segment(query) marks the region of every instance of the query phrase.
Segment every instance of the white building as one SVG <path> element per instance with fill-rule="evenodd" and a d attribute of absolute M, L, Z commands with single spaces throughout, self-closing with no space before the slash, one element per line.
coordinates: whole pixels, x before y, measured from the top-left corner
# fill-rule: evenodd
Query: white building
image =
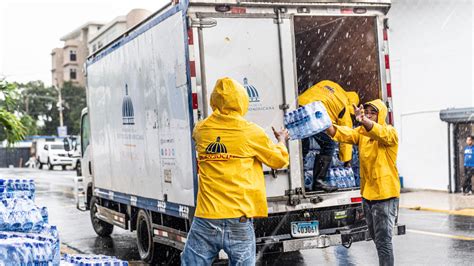
<path fill-rule="evenodd" d="M 449 182 L 448 175 L 448 137 L 447 124 L 440 120 L 439 110 L 455 107 L 474 107 L 473 74 L 473 4 L 471 0 L 394 0 L 389 14 L 390 52 L 395 125 L 399 133 L 399 144 L 398 167 L 400 175 L 404 177 L 404 185 L 408 188 L 447 190 Z"/>
<path fill-rule="evenodd" d="M 118 37 L 122 34 L 129 29 L 142 21 L 150 15 L 152 15 L 150 11 L 143 9 L 132 9 L 127 15 L 123 16 L 119 16 L 114 19 L 102 27 L 93 37 L 89 39 L 88 45 L 89 49 L 89 53 L 93 53 Z"/>

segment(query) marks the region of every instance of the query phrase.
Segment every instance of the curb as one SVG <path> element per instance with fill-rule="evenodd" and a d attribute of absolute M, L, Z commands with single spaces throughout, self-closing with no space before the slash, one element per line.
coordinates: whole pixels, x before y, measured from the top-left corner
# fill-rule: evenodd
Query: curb
<path fill-rule="evenodd" d="M 70 247 L 65 244 L 61 243 L 60 252 L 62 254 L 75 254 L 80 253 L 80 251 L 71 247 Z"/>
<path fill-rule="evenodd" d="M 474 217 L 474 209 L 470 209 L 452 210 L 448 210 L 440 209 L 430 208 L 419 206 L 408 206 L 400 205 L 400 208 L 412 210 L 417 211 L 426 211 L 430 212 L 443 213 L 451 215 L 466 216 Z"/>

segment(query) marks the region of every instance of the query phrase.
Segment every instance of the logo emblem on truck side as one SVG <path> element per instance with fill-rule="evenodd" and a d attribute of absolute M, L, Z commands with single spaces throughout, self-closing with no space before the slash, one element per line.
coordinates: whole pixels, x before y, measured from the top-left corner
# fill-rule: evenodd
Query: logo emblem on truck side
<path fill-rule="evenodd" d="M 247 91 L 249 97 L 249 101 L 252 102 L 260 102 L 260 99 L 258 91 L 253 85 L 248 84 L 248 79 L 246 78 L 244 78 L 244 87 Z"/>
<path fill-rule="evenodd" d="M 134 125 L 134 111 L 133 104 L 131 98 L 128 94 L 128 84 L 125 84 L 125 95 L 123 99 L 122 105 L 122 109 L 123 125 Z"/>

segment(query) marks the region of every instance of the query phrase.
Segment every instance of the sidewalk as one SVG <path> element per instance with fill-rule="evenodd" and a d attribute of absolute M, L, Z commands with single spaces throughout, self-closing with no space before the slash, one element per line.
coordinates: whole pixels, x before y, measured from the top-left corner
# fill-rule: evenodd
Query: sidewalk
<path fill-rule="evenodd" d="M 465 196 L 461 193 L 451 193 L 440 191 L 431 191 L 422 190 L 418 191 L 412 191 L 401 193 L 400 202 L 400 208 L 403 208 L 415 210 L 429 211 L 445 213 L 456 215 L 474 216 L 474 195 L 469 196 Z"/>

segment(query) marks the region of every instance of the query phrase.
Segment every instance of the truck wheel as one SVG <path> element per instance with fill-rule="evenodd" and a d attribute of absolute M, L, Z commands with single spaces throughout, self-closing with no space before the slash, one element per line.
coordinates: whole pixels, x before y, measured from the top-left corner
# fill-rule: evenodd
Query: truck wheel
<path fill-rule="evenodd" d="M 143 261 L 147 263 L 154 264 L 160 262 L 164 262 L 171 257 L 175 259 L 173 255 L 177 254 L 173 248 L 160 244 L 154 242 L 153 239 L 152 226 L 152 222 L 150 216 L 143 210 L 139 210 L 137 217 L 137 224 L 136 228 L 137 234 L 137 244 L 140 256 Z"/>
<path fill-rule="evenodd" d="M 62 165 L 62 169 L 63 171 L 66 170 L 66 165 Z"/>
<path fill-rule="evenodd" d="M 53 170 L 54 169 L 54 165 L 52 165 L 49 158 L 48 157 L 47 165 L 49 170 Z"/>
<path fill-rule="evenodd" d="M 98 203 L 97 198 L 93 196 L 92 195 L 90 202 L 90 216 L 92 225 L 94 230 L 97 234 L 98 235 L 102 237 L 106 237 L 111 235 L 113 231 L 113 225 L 103 221 L 97 218 L 95 215 L 97 211 L 96 203 Z"/>
<path fill-rule="evenodd" d="M 76 165 L 76 172 L 77 176 L 81 176 L 82 174 L 81 167 L 81 163 L 79 160 Z"/>
<path fill-rule="evenodd" d="M 39 156 L 37 160 L 37 165 L 39 169 L 43 169 L 43 164 L 41 162 Z"/>

